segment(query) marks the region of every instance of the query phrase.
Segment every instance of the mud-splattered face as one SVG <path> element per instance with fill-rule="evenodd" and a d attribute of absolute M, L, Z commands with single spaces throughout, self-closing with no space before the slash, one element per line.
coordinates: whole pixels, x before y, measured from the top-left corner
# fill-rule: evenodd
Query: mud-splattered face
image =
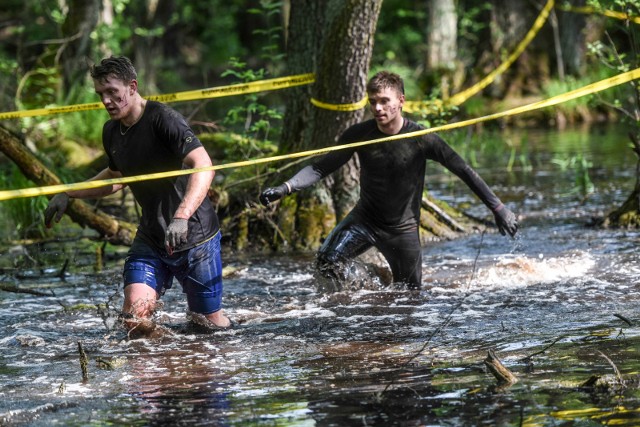
<path fill-rule="evenodd" d="M 391 127 L 396 123 L 402 121 L 401 114 L 402 109 L 405 99 L 404 95 L 399 93 L 397 90 L 390 88 L 385 88 L 380 91 L 375 93 L 369 93 L 369 102 L 371 111 L 378 125 L 381 130 Z"/>
<path fill-rule="evenodd" d="M 111 75 L 105 79 L 94 80 L 94 84 L 95 92 L 99 95 L 102 102 L 111 118 L 115 120 L 121 120 L 126 118 L 131 114 L 133 105 L 131 101 L 132 96 L 136 93 L 137 87 L 137 81 L 133 80 L 127 84 Z"/>

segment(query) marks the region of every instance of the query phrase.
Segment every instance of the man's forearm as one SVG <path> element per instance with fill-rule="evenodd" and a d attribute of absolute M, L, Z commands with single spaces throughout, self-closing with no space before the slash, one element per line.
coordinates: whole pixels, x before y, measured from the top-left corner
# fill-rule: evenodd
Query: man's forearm
<path fill-rule="evenodd" d="M 212 171 L 208 171 L 191 174 L 188 181 L 186 191 L 182 201 L 172 217 L 186 219 L 190 218 L 202 203 L 208 193 L 214 174 Z"/>

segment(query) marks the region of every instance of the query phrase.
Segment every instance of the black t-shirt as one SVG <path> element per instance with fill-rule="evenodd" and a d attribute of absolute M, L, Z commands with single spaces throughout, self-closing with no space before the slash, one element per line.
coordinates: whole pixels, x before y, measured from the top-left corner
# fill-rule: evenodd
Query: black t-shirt
<path fill-rule="evenodd" d="M 119 121 L 110 120 L 103 126 L 103 145 L 109 159 L 109 169 L 121 172 L 123 176 L 130 176 L 170 171 L 186 168 L 182 162 L 183 158 L 195 148 L 203 146 L 190 128 L 183 116 L 171 108 L 159 102 L 147 101 L 144 113 L 137 123 L 127 130 L 123 136 Z M 159 249 L 164 249 L 164 238 L 166 229 L 184 196 L 189 175 L 176 177 L 143 181 L 129 184 L 132 191 L 142 210 L 142 215 L 138 229 L 138 236 Z M 219 230 L 219 222 L 212 204 L 206 197 L 194 214 L 189 219 L 188 243 L 177 250 L 186 250 L 212 237 Z"/>
<path fill-rule="evenodd" d="M 492 211 L 501 204 L 499 199 L 476 172 L 443 140 L 437 134 L 427 134 L 398 140 L 339 150 L 328 153 L 288 181 L 294 190 L 305 188 L 330 174 L 346 163 L 354 153 L 358 153 L 361 168 L 360 173 L 360 198 L 355 209 L 366 219 L 381 227 L 396 229 L 405 229 L 414 228 L 419 222 L 422 195 L 425 178 L 426 160 L 434 160 L 440 163 L 463 180 L 470 188 Z M 340 137 L 339 144 L 345 144 L 389 137 L 378 129 L 375 120 L 369 120 L 349 127 Z M 422 126 L 405 118 L 400 133 L 407 133 L 423 130 Z"/>

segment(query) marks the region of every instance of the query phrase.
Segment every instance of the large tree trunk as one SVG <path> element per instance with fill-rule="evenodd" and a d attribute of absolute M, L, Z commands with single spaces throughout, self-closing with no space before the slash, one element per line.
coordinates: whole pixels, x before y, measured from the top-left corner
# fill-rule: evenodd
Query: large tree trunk
<path fill-rule="evenodd" d="M 351 104 L 361 101 L 366 95 L 366 86 L 376 26 L 382 0 L 362 0 L 347 2 L 333 0 L 331 11 L 335 11 L 327 22 L 327 30 L 319 57 L 315 83 L 313 89 L 313 97 L 320 101 L 332 104 Z M 335 145 L 339 136 L 350 126 L 363 119 L 364 109 L 347 112 L 339 112 L 314 107 L 311 124 L 313 130 L 309 146 L 326 146 Z M 336 219 L 341 220 L 355 204 L 359 194 L 359 179 L 357 159 L 353 159 L 333 176 L 332 195 Z"/>
<path fill-rule="evenodd" d="M 587 16 L 583 14 L 568 12 L 559 12 L 558 15 L 562 61 L 566 74 L 576 76 L 581 76 L 584 72 L 587 49 L 586 36 Z M 586 2 L 585 0 L 574 0 L 573 6 L 577 7 L 584 6 Z"/>
<path fill-rule="evenodd" d="M 311 106 L 309 101 L 311 97 L 328 104 L 352 104 L 360 101 L 365 97 L 369 66 L 373 44 L 373 38 L 382 0 L 355 0 L 346 2 L 342 0 L 302 0 L 291 3 L 287 42 L 288 68 L 290 74 L 315 72 L 316 81 L 312 88 L 304 87 L 292 88 L 287 100 L 285 120 L 287 124 L 280 145 L 282 151 L 290 152 L 335 145 L 339 136 L 345 129 L 363 118 L 364 110 L 350 111 L 339 111 L 327 110 Z M 352 208 L 358 196 L 359 176 L 357 159 L 353 159 L 346 166 L 322 183 L 283 200 L 280 206 L 276 225 L 281 236 L 286 242 L 301 250 L 316 249 L 335 223 Z M 308 17 L 312 15 L 318 17 L 311 25 Z"/>
<path fill-rule="evenodd" d="M 113 244 L 131 245 L 137 226 L 127 222 L 119 222 L 110 216 L 98 211 L 83 201 L 73 199 L 70 204 L 67 213 L 71 219 L 82 226 L 87 226 L 95 230 Z M 50 171 L 22 144 L 20 140 L 5 129 L 0 126 L 0 150 L 19 167 L 23 175 L 39 186 L 57 185 L 62 184 L 59 178 Z"/>
<path fill-rule="evenodd" d="M 348 127 L 364 118 L 365 110 L 351 111 L 334 111 L 310 106 L 309 97 L 331 104 L 352 104 L 364 98 L 375 29 L 381 1 L 353 1 L 333 0 L 326 6 L 326 0 L 299 0 L 291 3 L 287 47 L 289 75 L 315 71 L 316 82 L 311 89 L 305 86 L 289 89 L 285 119 L 286 125 L 280 147 L 282 153 L 335 145 L 340 134 Z M 269 244 L 281 250 L 288 246 L 304 251 L 316 249 L 335 225 L 352 207 L 359 195 L 359 163 L 356 157 L 338 172 L 334 173 L 323 182 L 293 196 L 284 198 L 276 211 L 276 219 L 272 222 L 269 210 L 257 214 L 260 223 L 269 225 L 274 231 L 267 239 Z M 421 238 L 423 242 L 435 238 L 452 238 L 465 231 L 458 223 L 469 224 L 469 220 L 446 207 L 436 208 L 436 202 L 430 202 L 421 215 Z M 269 185 L 279 183 L 293 173 L 288 169 L 279 178 L 269 178 Z M 313 14 L 318 17 L 318 26 L 309 23 L 308 17 Z"/>
<path fill-rule="evenodd" d="M 288 75 L 295 75 L 315 72 L 317 55 L 320 50 L 325 19 L 324 8 L 325 0 L 296 0 L 291 2 L 287 27 L 288 33 L 286 39 L 287 69 Z M 284 126 L 279 148 L 282 153 L 302 151 L 309 138 L 309 132 L 312 128 L 308 125 L 311 115 L 312 105 L 309 101 L 312 91 L 312 85 L 301 85 L 288 89 L 285 105 Z M 309 16 L 316 17 L 310 20 Z"/>

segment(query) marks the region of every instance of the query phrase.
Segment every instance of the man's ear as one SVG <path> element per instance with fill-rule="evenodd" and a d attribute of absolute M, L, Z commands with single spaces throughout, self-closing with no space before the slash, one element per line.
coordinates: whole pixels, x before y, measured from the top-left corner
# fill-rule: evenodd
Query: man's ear
<path fill-rule="evenodd" d="M 133 79 L 129 84 L 129 86 L 130 96 L 131 96 L 136 92 L 138 87 L 138 83 L 137 80 Z"/>

